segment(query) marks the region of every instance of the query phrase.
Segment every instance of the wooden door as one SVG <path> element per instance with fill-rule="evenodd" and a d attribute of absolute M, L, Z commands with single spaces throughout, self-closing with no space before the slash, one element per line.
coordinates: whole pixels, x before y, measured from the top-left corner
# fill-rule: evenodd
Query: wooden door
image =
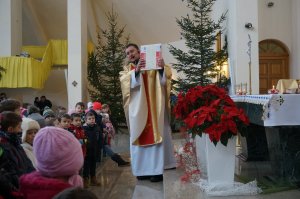
<path fill-rule="evenodd" d="M 287 64 L 285 59 L 279 59 L 271 58 L 269 59 L 260 59 L 259 66 L 259 84 L 260 94 L 266 94 L 269 88 L 270 90 L 274 84 L 275 88 L 279 79 L 288 79 L 289 77 Z"/>
<path fill-rule="evenodd" d="M 265 40 L 259 43 L 259 58 L 260 56 L 259 63 L 259 88 L 260 94 L 266 94 L 269 88 L 270 90 L 274 84 L 275 88 L 279 79 L 289 79 L 288 51 L 287 51 L 285 46 L 281 42 L 274 40 Z"/>

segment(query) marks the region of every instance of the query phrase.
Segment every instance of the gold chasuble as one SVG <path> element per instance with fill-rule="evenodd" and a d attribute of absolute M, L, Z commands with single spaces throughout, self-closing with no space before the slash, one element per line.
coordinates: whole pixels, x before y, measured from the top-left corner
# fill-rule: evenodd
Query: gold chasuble
<path fill-rule="evenodd" d="M 139 81 L 140 85 L 137 87 L 131 88 L 131 75 L 135 75 L 135 64 L 130 64 L 124 67 L 124 71 L 120 72 L 120 77 L 124 109 L 127 122 L 130 132 L 130 136 L 134 139 L 131 139 L 133 145 L 146 146 L 157 144 L 162 142 L 162 136 L 164 125 L 164 120 L 165 114 L 170 114 L 170 104 L 169 99 L 171 87 L 171 76 L 172 76 L 170 67 L 166 66 L 164 67 L 165 79 L 165 83 L 162 83 L 162 78 L 158 70 L 140 71 L 140 75 L 135 78 L 140 78 Z"/>

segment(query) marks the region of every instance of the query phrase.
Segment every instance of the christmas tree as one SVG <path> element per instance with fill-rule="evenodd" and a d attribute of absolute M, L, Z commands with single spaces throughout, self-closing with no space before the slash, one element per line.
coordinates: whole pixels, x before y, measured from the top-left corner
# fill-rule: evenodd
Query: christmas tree
<path fill-rule="evenodd" d="M 124 43 L 121 42 L 125 28 L 125 26 L 118 28 L 117 20 L 118 16 L 116 12 L 115 13 L 112 8 L 111 12 L 106 14 L 109 25 L 108 30 L 103 30 L 101 29 L 98 33 L 98 43 L 96 48 L 96 52 L 89 55 L 88 68 L 88 81 L 92 87 L 89 91 L 92 100 L 101 102 L 109 105 L 112 115 L 113 124 L 117 127 L 117 123 L 126 123 L 125 118 L 122 102 L 122 95 L 120 83 L 119 78 L 119 72 L 123 70 L 125 55 L 124 51 L 125 47 L 128 42 L 128 37 L 124 39 Z"/>
<path fill-rule="evenodd" d="M 217 52 L 214 48 L 218 35 L 222 33 L 222 23 L 225 19 L 226 13 L 222 14 L 218 20 L 219 21 L 213 21 L 210 16 L 212 9 L 212 7 L 216 0 L 181 0 L 187 3 L 187 7 L 191 10 L 192 16 L 188 15 L 176 20 L 181 30 L 181 34 L 185 41 L 186 46 L 188 50 L 187 52 L 170 45 L 170 51 L 177 61 L 173 66 L 178 71 L 178 79 L 174 81 L 174 89 L 177 91 L 187 91 L 188 89 L 197 85 L 206 85 L 212 83 L 213 78 L 216 78 L 220 73 L 220 67 L 226 55 L 227 58 L 227 52 L 224 47 Z"/>

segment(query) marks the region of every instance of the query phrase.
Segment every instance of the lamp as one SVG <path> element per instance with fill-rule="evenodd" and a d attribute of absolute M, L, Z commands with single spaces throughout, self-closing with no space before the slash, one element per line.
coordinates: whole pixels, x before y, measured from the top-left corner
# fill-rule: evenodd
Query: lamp
<path fill-rule="evenodd" d="M 252 23 L 246 23 L 245 26 L 245 28 L 249 29 L 253 29 L 253 27 Z"/>

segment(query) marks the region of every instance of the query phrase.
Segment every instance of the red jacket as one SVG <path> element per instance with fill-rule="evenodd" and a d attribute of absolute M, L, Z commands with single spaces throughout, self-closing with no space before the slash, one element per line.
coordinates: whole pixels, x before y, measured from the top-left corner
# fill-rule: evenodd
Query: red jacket
<path fill-rule="evenodd" d="M 67 188 L 71 187 L 71 185 L 59 179 L 45 177 L 43 176 L 38 172 L 31 172 L 33 173 L 22 175 L 20 178 L 20 192 L 24 195 L 24 199 L 39 199 L 41 198 L 46 199 L 50 199 L 54 197 L 57 194 Z"/>
<path fill-rule="evenodd" d="M 71 131 L 75 137 L 79 140 L 80 143 L 82 148 L 84 158 L 86 155 L 86 146 L 87 140 L 84 130 L 81 126 L 79 127 L 77 127 L 72 124 L 71 124 L 69 128 L 69 131 Z"/>

